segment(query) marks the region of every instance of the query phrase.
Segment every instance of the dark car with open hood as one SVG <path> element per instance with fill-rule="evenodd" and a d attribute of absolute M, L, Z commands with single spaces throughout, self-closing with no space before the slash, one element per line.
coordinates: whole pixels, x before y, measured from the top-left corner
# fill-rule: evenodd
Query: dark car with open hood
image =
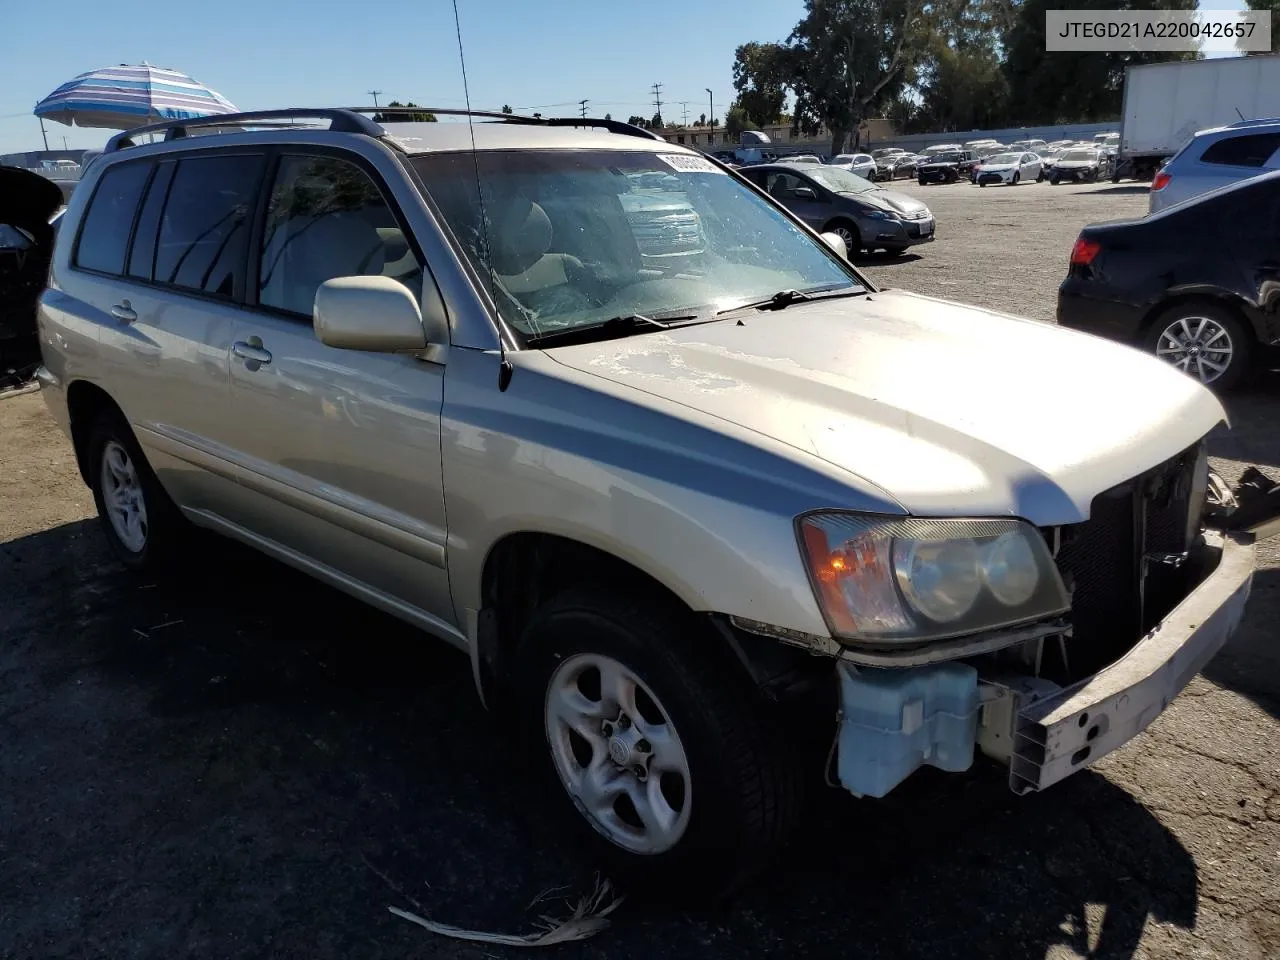
<path fill-rule="evenodd" d="M 8 340 L 34 340 L 38 299 L 46 283 L 50 258 L 56 230 L 50 219 L 64 204 L 64 192 L 57 184 L 36 173 L 13 167 L 0 167 L 0 351 L 9 346 Z"/>

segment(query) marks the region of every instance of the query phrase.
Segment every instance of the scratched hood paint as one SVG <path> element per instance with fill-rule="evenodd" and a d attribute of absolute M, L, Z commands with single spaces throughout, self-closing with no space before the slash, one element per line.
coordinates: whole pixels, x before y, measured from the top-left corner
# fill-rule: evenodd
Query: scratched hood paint
<path fill-rule="evenodd" d="M 1042 525 L 1084 520 L 1093 496 L 1184 450 L 1226 417 L 1221 405 L 1207 389 L 1153 357 L 1090 335 L 903 292 L 882 292 L 866 297 L 814 302 L 703 325 L 547 351 L 557 361 L 576 370 L 661 397 L 674 415 L 711 424 L 725 420 L 772 438 L 848 472 L 853 487 L 860 479 L 890 493 L 909 512 L 919 515 L 1020 516 Z"/>

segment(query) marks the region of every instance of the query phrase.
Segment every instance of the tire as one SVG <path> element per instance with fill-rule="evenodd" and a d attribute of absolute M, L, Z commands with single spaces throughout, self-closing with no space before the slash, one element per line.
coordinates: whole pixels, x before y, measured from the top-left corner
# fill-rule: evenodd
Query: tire
<path fill-rule="evenodd" d="M 1051 186 L 1055 186 L 1059 185 L 1060 181 L 1059 177 L 1053 176 L 1050 180 Z"/>
<path fill-rule="evenodd" d="M 1020 176 L 1019 172 L 1015 171 L 1012 178 L 1010 186 L 1017 186 L 1020 181 Z"/>
<path fill-rule="evenodd" d="M 918 181 L 918 182 L 920 186 L 925 186 L 926 182 L 924 178 L 919 176 Z"/>
<path fill-rule="evenodd" d="M 988 185 L 985 183 L 979 183 L 980 188 L 984 188 Z"/>
<path fill-rule="evenodd" d="M 1041 183 L 1045 181 L 1045 176 L 1043 170 L 1038 172 L 1036 182 Z"/>
<path fill-rule="evenodd" d="M 101 414 L 91 429 L 86 449 L 87 472 L 101 524 L 112 552 L 125 567 L 138 572 L 162 572 L 176 553 L 182 536 L 188 529 L 187 522 L 162 487 L 146 460 L 131 430 L 121 416 L 112 411 Z"/>
<path fill-rule="evenodd" d="M 637 894 L 716 896 L 729 892 L 766 863 L 787 839 L 794 817 L 797 780 L 776 728 L 763 717 L 764 705 L 744 673 L 698 632 L 694 618 L 659 598 L 623 596 L 604 589 L 574 588 L 537 609 L 525 632 L 516 658 L 514 680 L 520 728 L 535 734 L 527 755 L 544 757 L 541 774 L 562 799 L 561 808 L 609 871 L 608 875 Z M 640 746 L 661 744 L 684 763 L 683 772 L 640 781 L 630 766 Z M 585 812 L 590 802 L 570 793 L 569 782 L 587 768 L 601 767 L 604 796 L 619 788 L 598 817 Z M 675 812 L 671 832 L 645 827 L 629 798 L 637 793 L 646 809 Z M 632 723 L 604 729 L 623 699 L 631 699 L 636 717 Z M 553 693 L 565 690 L 564 708 L 574 720 L 573 731 L 552 716 Z M 594 703 L 602 706 L 601 732 L 596 735 Z M 607 697 L 605 689 L 632 690 L 631 696 Z M 649 762 L 656 762 L 663 748 L 659 746 Z M 585 750 L 588 734 L 598 741 Z"/>
<path fill-rule="evenodd" d="M 1240 385 L 1250 371 L 1254 337 L 1235 313 L 1227 308 L 1207 301 L 1189 301 L 1173 306 L 1159 315 L 1146 332 L 1144 343 L 1147 350 L 1199 380 L 1216 392 L 1225 393 Z M 1198 334 L 1202 352 L 1191 357 L 1185 368 L 1176 361 L 1186 355 L 1172 352 L 1176 340 L 1186 341 L 1186 333 Z M 1222 372 L 1205 379 L 1197 369 L 1212 373 L 1206 364 L 1225 360 L 1227 365 Z M 1212 324 L 1225 336 L 1230 354 L 1224 358 L 1221 353 L 1222 341 Z M 1210 325 L 1206 330 L 1200 327 L 1201 320 Z M 1220 348 L 1216 351 L 1204 349 L 1204 346 Z M 1186 321 L 1185 332 L 1180 326 Z"/>

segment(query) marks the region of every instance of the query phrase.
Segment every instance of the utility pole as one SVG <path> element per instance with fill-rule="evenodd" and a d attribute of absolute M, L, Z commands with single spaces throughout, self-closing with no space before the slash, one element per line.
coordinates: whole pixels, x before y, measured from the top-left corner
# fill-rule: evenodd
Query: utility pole
<path fill-rule="evenodd" d="M 39 120 L 44 144 L 44 148 L 47 152 L 49 149 L 47 139 L 47 134 L 42 116 Z"/>
<path fill-rule="evenodd" d="M 379 106 L 378 101 L 378 96 L 384 92 L 381 90 L 371 90 L 366 92 L 373 97 L 374 105 L 376 109 Z"/>
<path fill-rule="evenodd" d="M 660 117 L 662 110 L 661 89 L 663 84 L 660 82 L 653 84 L 651 88 L 653 94 L 656 114 Z"/>
<path fill-rule="evenodd" d="M 579 101 L 580 109 L 580 114 L 583 119 L 587 118 L 586 117 L 586 106 L 589 101 L 588 99 L 584 99 Z"/>
<path fill-rule="evenodd" d="M 715 119 L 714 114 L 714 99 L 712 90 L 709 88 L 704 88 L 709 97 L 709 107 L 710 111 L 708 119 L 711 132 L 708 144 L 714 144 Z"/>
<path fill-rule="evenodd" d="M 69 149 L 68 144 L 68 138 L 65 136 L 63 136 L 64 146 L 64 151 Z"/>
<path fill-rule="evenodd" d="M 688 102 L 686 101 L 681 102 L 682 110 L 682 125 L 686 127 L 688 126 Z"/>

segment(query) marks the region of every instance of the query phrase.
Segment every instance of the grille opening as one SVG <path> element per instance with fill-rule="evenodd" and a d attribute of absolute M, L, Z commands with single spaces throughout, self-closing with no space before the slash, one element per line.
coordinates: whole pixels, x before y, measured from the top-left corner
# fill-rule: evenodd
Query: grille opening
<path fill-rule="evenodd" d="M 1068 663 L 1048 661 L 1045 676 L 1070 683 L 1090 675 L 1118 659 L 1181 600 L 1187 591 L 1188 570 L 1185 564 L 1153 562 L 1150 557 L 1182 554 L 1192 547 L 1187 538 L 1191 531 L 1193 480 L 1201 448 L 1198 444 L 1178 456 L 1093 498 L 1089 520 L 1064 527 L 1045 532 L 1050 544 L 1058 544 L 1055 560 L 1071 598 L 1071 637 L 1067 640 Z"/>

